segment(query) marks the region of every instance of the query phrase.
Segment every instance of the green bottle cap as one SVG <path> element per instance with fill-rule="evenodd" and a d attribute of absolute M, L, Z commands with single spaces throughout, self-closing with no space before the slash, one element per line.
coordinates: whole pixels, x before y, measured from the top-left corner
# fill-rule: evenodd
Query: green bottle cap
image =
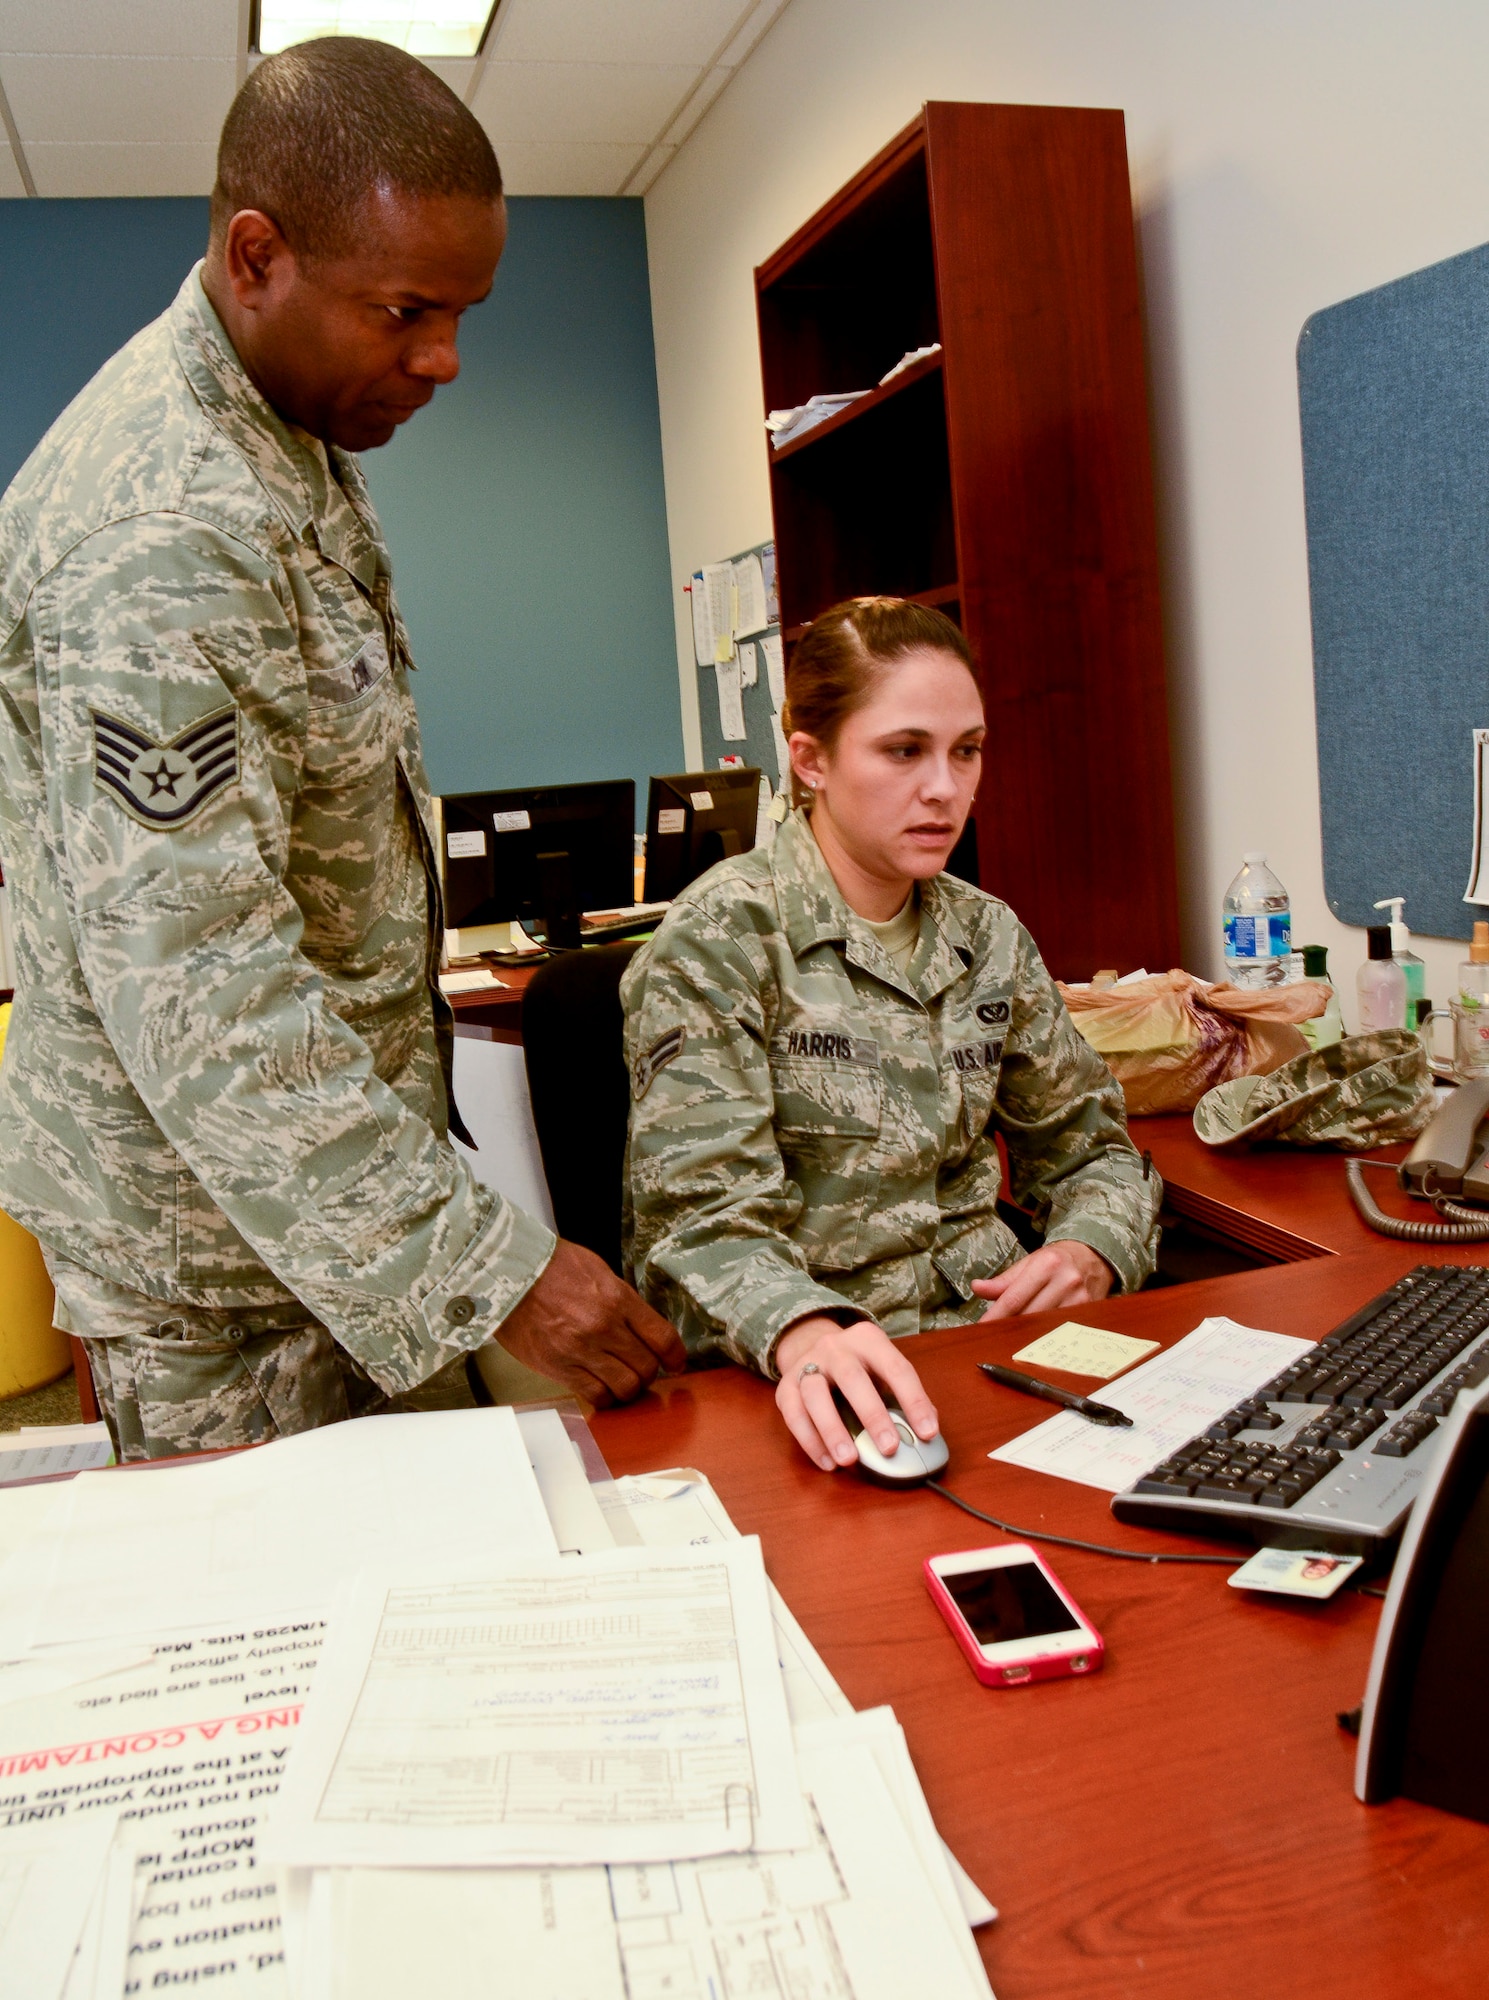
<path fill-rule="evenodd" d="M 1328 947 L 1315 944 L 1302 946 L 1302 953 L 1305 977 L 1309 979 L 1326 980 L 1328 976 L 1327 955 Z"/>

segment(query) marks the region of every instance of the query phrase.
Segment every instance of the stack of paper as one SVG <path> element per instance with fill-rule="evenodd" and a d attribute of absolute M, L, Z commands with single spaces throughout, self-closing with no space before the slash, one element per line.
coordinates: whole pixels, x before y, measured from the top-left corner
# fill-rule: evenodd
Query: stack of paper
<path fill-rule="evenodd" d="M 42 2000 L 121 2000 L 126 1992 L 204 1986 L 277 2000 L 506 1992 L 521 2000 L 624 2000 L 646 1991 L 702 2000 L 724 1992 L 866 2000 L 906 1990 L 988 1994 L 969 1926 L 994 1914 L 937 1840 L 899 1728 L 887 1709 L 856 1717 L 765 1576 L 758 1541 L 739 1537 L 705 1481 L 691 1472 L 591 1484 L 567 1424 L 557 1413 L 492 1410 L 377 1419 L 298 1437 L 224 1462 L 0 1494 L 0 1637 L 0 1991 Z M 27 1510 L 27 1536 L 5 1534 L 11 1505 Z"/>
<path fill-rule="evenodd" d="M 19 1431 L 0 1436 L 0 1486 L 31 1480 L 57 1477 L 111 1465 L 114 1461 L 113 1448 L 105 1422 L 47 1426 L 23 1426 Z"/>
<path fill-rule="evenodd" d="M 771 411 L 766 418 L 766 426 L 771 438 L 772 447 L 778 450 L 871 392 L 866 390 L 814 395 L 804 404 L 793 408 Z"/>

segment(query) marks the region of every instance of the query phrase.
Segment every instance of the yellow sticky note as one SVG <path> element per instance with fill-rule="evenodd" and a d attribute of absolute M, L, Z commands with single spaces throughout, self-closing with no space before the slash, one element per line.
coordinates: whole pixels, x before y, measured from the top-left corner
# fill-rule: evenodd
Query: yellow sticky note
<path fill-rule="evenodd" d="M 1106 1380 L 1157 1350 L 1161 1343 L 1122 1335 L 1068 1321 L 1030 1343 L 1013 1356 L 1013 1361 Z"/>

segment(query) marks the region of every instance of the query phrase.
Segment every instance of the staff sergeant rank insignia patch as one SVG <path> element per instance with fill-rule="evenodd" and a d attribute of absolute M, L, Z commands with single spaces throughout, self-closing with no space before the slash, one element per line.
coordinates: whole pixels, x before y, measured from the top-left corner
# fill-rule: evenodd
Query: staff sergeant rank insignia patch
<path fill-rule="evenodd" d="M 187 823 L 239 776 L 238 710 L 231 704 L 194 723 L 166 745 L 113 716 L 90 709 L 93 730 L 96 783 L 114 794 L 129 815 L 148 828 L 171 829 Z"/>
<path fill-rule="evenodd" d="M 660 1036 L 649 1049 L 636 1058 L 633 1068 L 634 1093 L 637 1099 L 644 1097 L 656 1075 L 682 1054 L 685 1043 L 685 1030 L 679 1026 Z"/>

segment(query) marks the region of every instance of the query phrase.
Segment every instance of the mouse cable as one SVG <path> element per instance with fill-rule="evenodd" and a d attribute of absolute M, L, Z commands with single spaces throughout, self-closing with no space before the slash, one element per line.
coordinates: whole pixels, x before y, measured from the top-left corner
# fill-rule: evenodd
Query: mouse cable
<path fill-rule="evenodd" d="M 1093 1543 L 1048 1532 L 1020 1528 L 978 1509 L 935 1480 L 926 1480 L 924 1485 L 958 1508 L 981 1521 L 1017 1538 L 1044 1542 L 1110 1557 L 1149 1564 L 1170 1563 L 1235 1566 L 1240 1559 L 1236 1554 L 1218 1555 L 1182 1553 L 1150 1552 Z"/>

